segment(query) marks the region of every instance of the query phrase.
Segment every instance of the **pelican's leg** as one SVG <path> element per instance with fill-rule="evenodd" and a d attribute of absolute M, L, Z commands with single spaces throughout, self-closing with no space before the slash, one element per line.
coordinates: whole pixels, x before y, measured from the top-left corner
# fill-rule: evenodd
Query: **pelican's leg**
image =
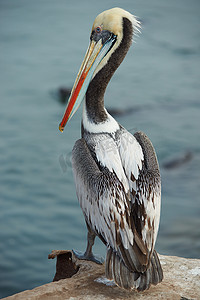
<path fill-rule="evenodd" d="M 87 247 L 85 253 L 80 252 L 75 250 L 72 250 L 75 256 L 79 259 L 83 260 L 87 260 L 92 261 L 98 264 L 102 264 L 104 262 L 103 258 L 99 257 L 93 255 L 92 251 L 92 247 L 93 247 L 96 235 L 90 228 L 87 224 L 88 231 L 87 240 Z"/>

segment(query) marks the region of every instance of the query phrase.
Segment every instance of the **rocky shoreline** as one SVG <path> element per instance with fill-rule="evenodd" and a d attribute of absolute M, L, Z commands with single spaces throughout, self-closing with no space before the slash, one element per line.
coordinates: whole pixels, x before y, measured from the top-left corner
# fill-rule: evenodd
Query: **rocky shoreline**
<path fill-rule="evenodd" d="M 48 258 L 54 258 L 59 254 L 57 261 L 57 267 L 54 282 L 49 283 L 31 290 L 27 290 L 17 294 L 4 298 L 8 300 L 47 300 L 51 299 L 62 300 L 66 299 L 75 300 L 88 300 L 93 299 L 97 300 L 112 299 L 143 299 L 147 300 L 151 299 L 188 300 L 195 300 L 200 299 L 200 259 L 188 259 L 179 257 L 159 255 L 164 273 L 164 281 L 156 286 L 151 286 L 149 290 L 141 293 L 134 291 L 130 292 L 122 290 L 113 283 L 105 279 L 104 272 L 104 265 L 98 265 L 92 262 L 77 260 L 71 251 L 62 251 L 60 252 L 53 252 Z M 66 278 L 64 279 L 58 280 L 61 278 Z M 65 257 L 65 252 L 67 252 Z"/>

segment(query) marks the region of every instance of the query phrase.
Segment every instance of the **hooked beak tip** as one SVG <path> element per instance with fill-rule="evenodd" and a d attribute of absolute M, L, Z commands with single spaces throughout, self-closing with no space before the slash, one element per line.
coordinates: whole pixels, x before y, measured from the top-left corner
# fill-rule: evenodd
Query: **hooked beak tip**
<path fill-rule="evenodd" d="M 60 123 L 59 125 L 59 129 L 62 133 L 64 130 L 64 125 L 63 127 Z"/>

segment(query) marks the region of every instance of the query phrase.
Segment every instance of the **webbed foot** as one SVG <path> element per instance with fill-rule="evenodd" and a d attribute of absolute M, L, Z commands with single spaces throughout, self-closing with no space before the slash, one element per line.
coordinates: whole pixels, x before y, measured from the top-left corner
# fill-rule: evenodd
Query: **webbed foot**
<path fill-rule="evenodd" d="M 102 264 L 104 263 L 104 259 L 101 257 L 96 255 L 95 257 L 92 253 L 88 255 L 86 251 L 85 253 L 75 250 L 72 249 L 72 251 L 76 257 L 77 258 L 81 260 L 85 260 L 92 261 L 98 264 Z"/>

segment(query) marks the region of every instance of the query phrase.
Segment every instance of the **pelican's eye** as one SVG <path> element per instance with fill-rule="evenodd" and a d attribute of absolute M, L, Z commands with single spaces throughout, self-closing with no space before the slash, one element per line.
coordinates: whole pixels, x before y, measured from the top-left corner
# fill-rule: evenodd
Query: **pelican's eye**
<path fill-rule="evenodd" d="M 97 26 L 95 29 L 96 34 L 97 33 L 101 33 L 102 30 L 101 26 Z"/>

